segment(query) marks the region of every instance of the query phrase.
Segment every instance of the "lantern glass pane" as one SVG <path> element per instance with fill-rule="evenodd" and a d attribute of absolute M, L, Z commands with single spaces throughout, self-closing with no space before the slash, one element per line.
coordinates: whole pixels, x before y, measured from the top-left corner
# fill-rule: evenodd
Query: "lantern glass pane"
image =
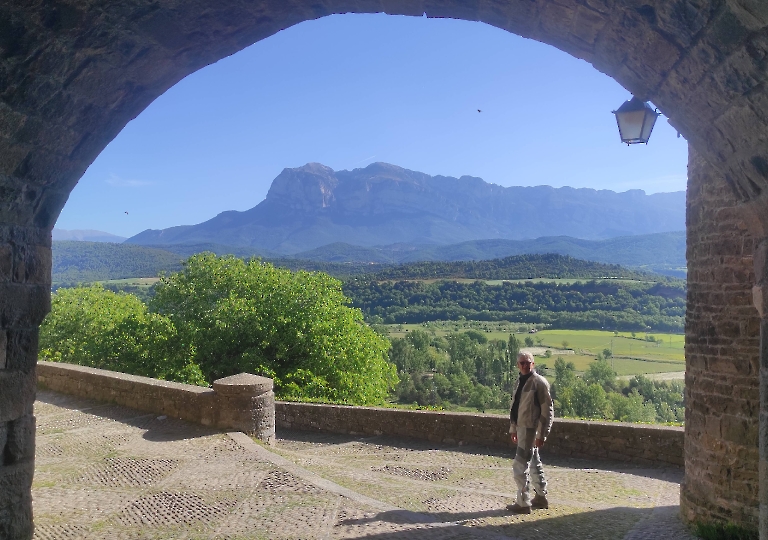
<path fill-rule="evenodd" d="M 654 112 L 648 110 L 645 114 L 645 119 L 641 135 L 641 141 L 647 143 L 649 139 L 656 120 L 658 115 Z"/>
<path fill-rule="evenodd" d="M 640 139 L 643 132 L 643 127 L 645 116 L 645 112 L 643 109 L 638 111 L 621 112 L 616 114 L 617 120 L 622 141 L 627 142 Z"/>

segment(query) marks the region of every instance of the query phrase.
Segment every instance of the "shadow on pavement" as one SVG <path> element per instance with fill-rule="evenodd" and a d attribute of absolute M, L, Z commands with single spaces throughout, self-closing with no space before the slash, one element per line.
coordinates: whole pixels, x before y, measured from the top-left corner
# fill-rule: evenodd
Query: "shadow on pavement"
<path fill-rule="evenodd" d="M 654 508 L 643 509 L 624 507 L 587 511 L 552 517 L 537 517 L 538 510 L 531 515 L 515 516 L 513 522 L 503 522 L 495 518 L 496 523 L 473 523 L 473 520 L 513 516 L 503 509 L 477 512 L 423 514 L 428 518 L 435 518 L 431 523 L 426 519 L 421 521 L 405 520 L 401 512 L 382 512 L 363 519 L 349 519 L 340 521 L 339 526 L 364 526 L 379 522 L 401 525 L 409 522 L 419 525 L 418 529 L 393 532 L 374 532 L 345 538 L 361 538 L 381 540 L 407 539 L 424 537 L 433 538 L 427 532 L 436 529 L 447 533 L 440 538 L 517 539 L 533 539 L 554 538 L 565 540 L 618 540 L 626 538 L 649 540 L 685 540 L 694 538 L 677 516 L 678 507 L 656 507 L 657 511 L 666 514 L 666 519 L 657 522 L 652 515 Z"/>

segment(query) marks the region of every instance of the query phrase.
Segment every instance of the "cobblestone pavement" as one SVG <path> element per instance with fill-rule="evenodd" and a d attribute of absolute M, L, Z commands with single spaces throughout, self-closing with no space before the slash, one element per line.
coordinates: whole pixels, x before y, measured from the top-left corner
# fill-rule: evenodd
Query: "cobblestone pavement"
<path fill-rule="evenodd" d="M 85 539 L 338 539 L 347 538 L 451 540 L 468 539 L 559 539 L 693 540 L 678 518 L 680 469 L 646 469 L 620 464 L 543 457 L 550 484 L 550 509 L 523 516 L 510 515 L 504 508 L 513 498 L 510 453 L 480 448 L 445 446 L 415 441 L 279 431 L 276 446 L 264 448 L 241 433 L 221 433 L 198 426 L 121 407 L 40 391 L 35 408 L 37 419 L 37 462 L 33 487 L 36 539 L 54 540 Z"/>

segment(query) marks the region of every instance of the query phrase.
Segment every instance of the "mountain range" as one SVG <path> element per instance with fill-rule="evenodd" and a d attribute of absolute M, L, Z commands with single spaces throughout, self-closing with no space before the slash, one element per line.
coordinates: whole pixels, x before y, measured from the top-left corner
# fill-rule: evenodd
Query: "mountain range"
<path fill-rule="evenodd" d="M 249 210 L 224 212 L 203 223 L 160 230 L 148 230 L 128 239 L 125 243 L 142 245 L 213 244 L 242 247 L 285 255 L 308 251 L 339 242 L 366 248 L 396 244 L 405 244 L 426 247 L 489 239 L 519 240 L 565 236 L 587 240 L 600 240 L 618 237 L 685 230 L 685 192 L 646 194 L 641 189 L 622 192 L 581 188 L 540 186 L 532 187 L 501 187 L 475 177 L 433 176 L 384 163 L 375 163 L 360 169 L 337 171 L 316 162 L 296 168 L 286 168 L 274 179 L 265 200 Z"/>
<path fill-rule="evenodd" d="M 135 244 L 76 241 L 53 241 L 53 283 L 78 283 L 104 280 L 158 276 L 158 272 L 174 272 L 180 269 L 183 260 L 196 253 L 207 251 L 222 255 L 229 254 L 244 258 L 261 257 L 279 266 L 297 270 L 322 271 L 338 277 L 394 271 L 400 265 L 428 261 L 442 261 L 446 262 L 499 260 L 513 256 L 536 254 L 555 254 L 602 264 L 618 265 L 680 278 L 685 278 L 685 232 L 676 232 L 616 238 L 599 241 L 588 241 L 565 237 L 546 238 L 524 241 L 502 240 L 471 241 L 454 245 L 422 247 L 402 244 L 373 248 L 365 248 L 338 243 L 288 257 L 244 247 L 235 247 L 216 244 L 179 244 L 163 246 L 140 246 Z"/>
<path fill-rule="evenodd" d="M 340 263 L 344 262 L 398 264 L 422 261 L 454 261 L 487 260 L 525 254 L 542 254 L 551 253 L 570 256 L 579 259 L 637 268 L 678 277 L 685 277 L 686 232 L 682 231 L 620 237 L 601 240 L 584 240 L 565 236 L 540 238 L 528 240 L 507 240 L 501 239 L 468 241 L 456 244 L 433 246 L 395 244 L 387 246 L 365 247 L 355 246 L 339 242 L 295 254 L 295 258 L 303 260 Z"/>

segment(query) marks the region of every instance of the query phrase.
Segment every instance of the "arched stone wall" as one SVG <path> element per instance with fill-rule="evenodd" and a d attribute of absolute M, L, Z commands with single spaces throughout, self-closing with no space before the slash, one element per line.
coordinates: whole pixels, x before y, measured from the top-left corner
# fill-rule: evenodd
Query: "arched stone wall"
<path fill-rule="evenodd" d="M 754 261 L 755 242 L 738 207 L 736 196 L 720 174 L 705 162 L 694 150 L 690 150 L 687 199 L 687 241 L 688 287 L 686 329 L 686 375 L 685 478 L 681 495 L 682 516 L 689 521 L 732 521 L 757 530 L 759 498 L 758 412 L 760 407 L 759 371 L 760 317 L 753 304 Z"/>
<path fill-rule="evenodd" d="M 158 96 L 189 73 L 298 22 L 342 12 L 382 12 L 415 16 L 450 17 L 482 22 L 550 44 L 589 62 L 638 96 L 654 102 L 723 181 L 757 241 L 768 235 L 768 91 L 765 87 L 768 58 L 768 4 L 761 0 L 216 0 L 131 0 L 97 3 L 84 0 L 54 0 L 43 2 L 5 2 L 0 4 L 0 447 L 0 537 L 24 538 L 31 535 L 31 505 L 29 494 L 33 469 L 33 397 L 38 325 L 49 308 L 50 260 L 50 231 L 70 192 L 87 167 L 120 130 Z M 690 407 L 697 407 L 696 394 L 690 394 Z M 719 205 L 719 201 L 707 199 L 706 205 Z"/>

